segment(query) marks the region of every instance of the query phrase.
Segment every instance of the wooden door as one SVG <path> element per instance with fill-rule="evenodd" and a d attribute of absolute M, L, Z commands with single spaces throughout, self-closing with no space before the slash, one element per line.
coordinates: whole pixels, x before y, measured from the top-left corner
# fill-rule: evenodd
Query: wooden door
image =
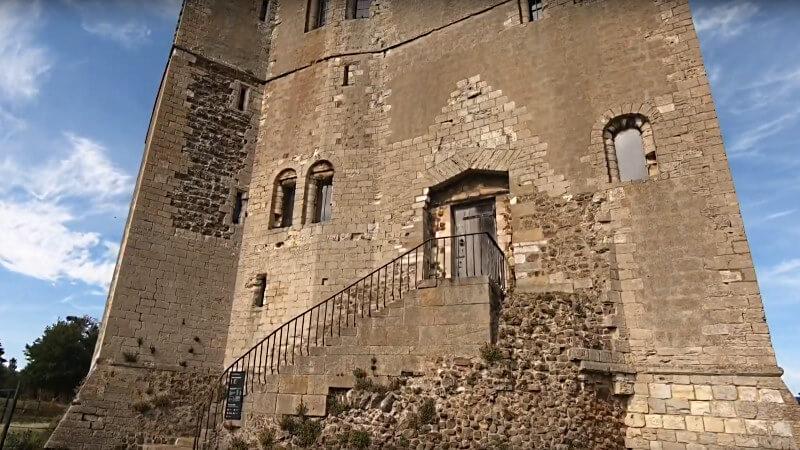
<path fill-rule="evenodd" d="M 492 239 L 496 239 L 495 201 L 493 199 L 485 201 L 452 206 L 453 228 L 455 237 L 452 242 L 453 266 L 453 273 L 455 277 L 464 277 L 484 275 L 488 274 L 483 255 L 488 255 L 489 235 Z"/>

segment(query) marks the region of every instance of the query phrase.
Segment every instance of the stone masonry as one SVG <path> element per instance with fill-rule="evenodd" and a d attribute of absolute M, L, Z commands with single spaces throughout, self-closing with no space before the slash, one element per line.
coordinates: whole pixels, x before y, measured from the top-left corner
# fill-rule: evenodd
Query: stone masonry
<path fill-rule="evenodd" d="M 258 435 L 271 427 L 282 444 L 297 447 L 302 441 L 277 425 L 302 402 L 320 429 L 315 446 L 349 449 L 348 436 L 361 431 L 375 448 L 617 448 L 645 449 L 800 448 L 800 409 L 780 378 L 713 102 L 687 0 L 371 0 L 185 0 L 145 144 L 144 156 L 91 372 L 48 444 L 49 449 L 135 448 L 184 442 L 195 433 L 195 420 L 221 371 L 279 326 L 426 239 L 455 234 L 454 208 L 480 199 L 493 205 L 496 240 L 505 255 L 507 291 L 498 297 L 483 278 L 455 279 L 455 262 L 442 261 L 438 284 L 414 290 L 379 316 L 358 321 L 353 331 L 257 385 L 245 399 L 243 420 L 218 429 L 223 447 L 242 440 L 254 446 Z M 647 163 L 645 180 L 621 181 L 611 127 L 638 122 Z M 352 369 L 364 369 L 368 380 L 386 387 L 365 392 Z M 277 221 L 287 199 L 292 199 L 290 219 Z M 352 8 L 367 5 L 369 16 L 355 19 Z M 332 397 L 348 404 L 345 412 L 331 409 Z M 436 412 L 420 424 L 421 411 L 432 404 Z"/>

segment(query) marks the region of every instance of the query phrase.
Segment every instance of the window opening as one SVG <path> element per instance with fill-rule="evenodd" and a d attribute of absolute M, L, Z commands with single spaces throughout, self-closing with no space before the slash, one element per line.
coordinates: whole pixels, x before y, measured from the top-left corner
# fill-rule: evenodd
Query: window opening
<path fill-rule="evenodd" d="M 236 194 L 233 213 L 232 216 L 232 220 L 234 224 L 239 224 L 243 223 L 247 215 L 247 206 L 248 200 L 247 193 L 240 190 Z"/>
<path fill-rule="evenodd" d="M 330 220 L 332 216 L 332 208 L 333 188 L 334 170 L 330 163 L 326 161 L 320 161 L 315 164 L 309 169 L 307 181 L 304 215 L 304 220 L 313 223 L 324 222 Z"/>
<path fill-rule="evenodd" d="M 247 109 L 249 97 L 249 87 L 242 85 L 240 85 L 237 100 L 237 109 L 240 111 L 244 111 Z"/>
<path fill-rule="evenodd" d="M 266 274 L 259 274 L 256 278 L 256 291 L 254 295 L 254 306 L 259 307 L 263 307 L 266 303 L 267 281 Z"/>
<path fill-rule="evenodd" d="M 645 180 L 659 174 L 656 158 L 656 154 L 651 125 L 645 117 L 639 114 L 629 114 L 613 118 L 605 128 L 603 137 L 606 148 L 609 178 L 610 182 L 619 181 Z"/>
<path fill-rule="evenodd" d="M 372 1 L 373 0 L 348 0 L 347 9 L 346 19 L 361 19 L 369 17 L 369 11 Z"/>
<path fill-rule="evenodd" d="M 265 22 L 267 20 L 269 13 L 270 4 L 270 0 L 262 0 L 262 2 L 259 14 L 259 19 L 261 22 Z"/>
<path fill-rule="evenodd" d="M 317 181 L 317 191 L 316 200 L 315 223 L 328 221 L 331 217 L 332 202 L 333 180 L 331 177 L 320 180 Z"/>
<path fill-rule="evenodd" d="M 535 21 L 540 20 L 543 16 L 543 0 L 528 0 L 529 6 L 529 17 L 530 21 Z"/>
<path fill-rule="evenodd" d="M 351 73 L 353 69 L 353 65 L 352 64 L 348 64 L 344 66 L 343 75 L 343 86 L 347 86 L 351 85 L 352 81 L 352 75 Z"/>
<path fill-rule="evenodd" d="M 290 181 L 287 181 L 282 184 L 281 215 L 280 227 L 288 227 L 292 225 L 293 217 L 293 210 L 296 192 L 296 184 L 294 179 Z"/>

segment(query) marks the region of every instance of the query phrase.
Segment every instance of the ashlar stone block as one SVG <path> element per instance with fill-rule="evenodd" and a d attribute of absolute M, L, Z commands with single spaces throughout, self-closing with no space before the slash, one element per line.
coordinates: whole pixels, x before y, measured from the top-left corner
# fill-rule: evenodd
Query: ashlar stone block
<path fill-rule="evenodd" d="M 651 383 L 649 386 L 651 396 L 656 398 L 665 399 L 671 398 L 672 394 L 671 393 L 671 389 L 670 385 L 666 384 L 656 383 Z"/>

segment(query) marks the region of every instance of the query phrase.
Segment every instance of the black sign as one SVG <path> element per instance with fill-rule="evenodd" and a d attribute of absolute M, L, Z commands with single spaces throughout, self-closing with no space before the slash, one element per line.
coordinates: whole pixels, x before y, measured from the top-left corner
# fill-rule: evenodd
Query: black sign
<path fill-rule="evenodd" d="M 231 372 L 229 378 L 225 411 L 224 420 L 241 420 L 242 414 L 244 392 L 246 372 L 240 371 L 238 372 Z"/>

